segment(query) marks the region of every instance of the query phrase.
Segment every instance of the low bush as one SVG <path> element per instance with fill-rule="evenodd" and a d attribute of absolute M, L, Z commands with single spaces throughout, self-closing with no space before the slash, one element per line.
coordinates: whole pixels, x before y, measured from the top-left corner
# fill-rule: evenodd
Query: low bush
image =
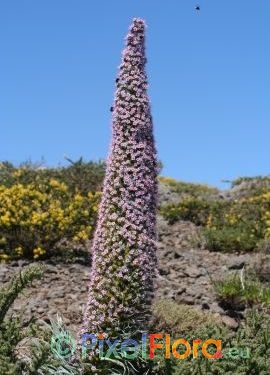
<path fill-rule="evenodd" d="M 162 299 L 155 302 L 153 306 L 153 321 L 152 325 L 156 332 L 169 333 L 177 332 L 176 333 L 182 332 L 180 333 L 184 336 L 189 336 L 190 332 L 197 329 L 204 325 L 210 324 L 213 320 L 213 316 L 207 313 L 197 310 L 190 306 L 176 303 L 175 301 L 166 299 Z M 220 320 L 215 319 L 217 324 Z"/>
<path fill-rule="evenodd" d="M 189 197 L 183 199 L 177 204 L 173 204 L 163 205 L 160 210 L 161 215 L 171 224 L 172 224 L 179 220 L 185 220 L 193 222 L 196 225 L 206 225 L 211 209 L 212 203 L 196 198 Z"/>
<path fill-rule="evenodd" d="M 221 358 L 217 358 L 209 359 L 204 357 L 201 352 L 201 343 L 198 348 L 198 357 L 193 359 L 192 350 L 190 355 L 183 360 L 175 358 L 172 354 L 170 358 L 165 359 L 165 348 L 155 350 L 156 355 L 153 361 L 156 367 L 153 374 L 158 375 L 222 375 L 226 374 L 253 375 L 265 375 L 269 374 L 270 358 L 270 316 L 253 309 L 249 310 L 245 321 L 240 327 L 237 332 L 232 332 L 217 322 L 199 318 L 197 323 L 195 315 L 198 317 L 197 312 L 193 312 L 191 307 L 188 307 L 191 317 L 195 318 L 193 322 L 195 326 L 186 332 L 181 330 L 181 320 L 185 326 L 185 322 L 180 318 L 184 307 L 173 302 L 167 301 L 167 303 L 162 303 L 161 314 L 158 307 L 156 313 L 157 327 L 162 327 L 167 330 L 170 327 L 174 327 L 173 336 L 176 338 L 184 338 L 191 344 L 193 339 L 199 339 L 203 342 L 210 338 L 222 341 L 222 345 Z M 212 354 L 216 352 L 216 348 L 209 346 L 208 351 Z M 180 325 L 175 324 L 178 319 Z M 189 320 L 185 313 L 185 319 Z M 170 333 L 173 331 L 168 331 L 165 333 Z M 180 346 L 177 350 L 181 351 Z"/>
<path fill-rule="evenodd" d="M 216 188 L 211 187 L 206 185 L 189 183 L 175 180 L 176 179 L 160 176 L 159 181 L 164 184 L 169 185 L 172 191 L 173 192 L 177 193 L 180 195 L 184 195 L 188 196 L 197 197 L 215 196 L 219 194 L 219 190 Z"/>
<path fill-rule="evenodd" d="M 255 249 L 257 243 L 257 239 L 253 237 L 248 229 L 244 227 L 240 227 L 224 226 L 226 227 L 215 229 L 217 228 L 203 228 L 202 233 L 204 239 L 205 247 L 211 251 L 231 252 L 240 251 L 251 251 Z"/>
<path fill-rule="evenodd" d="M 45 183 L 33 183 L 25 185 L 17 183 L 10 187 L 0 186 L 0 260 L 8 260 L 13 258 L 24 257 L 37 259 L 41 257 L 48 256 L 56 250 L 58 242 L 64 238 L 74 243 L 84 243 L 87 239 L 91 238 L 94 226 L 100 197 L 100 193 L 90 192 L 85 196 L 80 193 L 72 193 L 64 183 L 56 179 L 52 179 Z"/>
<path fill-rule="evenodd" d="M 243 304 L 250 307 L 253 306 L 257 306 L 261 308 L 270 308 L 270 283 L 262 283 L 256 275 L 248 271 L 246 275 L 242 274 L 242 280 L 239 273 L 236 273 L 223 278 L 223 279 L 213 281 L 213 284 L 219 299 L 222 304 L 228 305 L 231 309 L 237 310 Z"/>
<path fill-rule="evenodd" d="M 10 187 L 16 184 L 28 185 L 33 183 L 46 185 L 51 179 L 55 179 L 65 184 L 70 192 L 74 193 L 78 192 L 83 195 L 87 195 L 89 191 L 100 191 L 101 189 L 105 173 L 105 163 L 102 161 L 95 162 L 91 161 L 87 162 L 81 158 L 76 161 L 68 160 L 70 164 L 68 166 L 53 168 L 47 168 L 43 166 L 43 163 L 24 162 L 19 167 L 15 167 L 12 163 L 7 162 L 7 161 L 0 163 L 0 185 Z"/>
<path fill-rule="evenodd" d="M 15 350 L 17 345 L 29 332 L 23 326 L 19 318 L 6 318 L 6 314 L 16 298 L 34 279 L 39 279 L 42 277 L 43 271 L 41 267 L 37 266 L 31 266 L 23 270 L 23 272 L 13 278 L 9 284 L 0 290 L 0 370 L 1 374 L 19 374 L 22 369 L 22 364 L 16 360 L 16 355 Z"/>
<path fill-rule="evenodd" d="M 170 186 L 173 191 L 179 193 L 180 202 L 163 205 L 160 209 L 161 214 L 171 225 L 179 220 L 187 220 L 192 222 L 196 225 L 203 227 L 202 234 L 204 238 L 203 242 L 209 250 L 218 251 L 254 251 L 267 246 L 267 239 L 270 238 L 270 202 L 269 177 L 261 178 L 254 178 L 242 179 L 235 182 L 234 186 L 240 185 L 244 182 L 248 185 L 243 187 L 243 191 L 236 200 L 234 192 L 223 199 L 215 190 L 203 185 L 188 184 L 171 179 L 161 177 L 160 181 Z"/>

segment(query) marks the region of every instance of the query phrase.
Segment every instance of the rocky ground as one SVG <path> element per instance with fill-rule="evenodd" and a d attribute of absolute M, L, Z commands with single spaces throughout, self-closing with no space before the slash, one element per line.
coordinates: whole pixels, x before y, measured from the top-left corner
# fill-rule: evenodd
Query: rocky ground
<path fill-rule="evenodd" d="M 252 254 L 241 255 L 237 254 L 231 254 L 211 253 L 205 249 L 198 248 L 196 239 L 199 237 L 198 228 L 189 222 L 178 222 L 173 225 L 169 225 L 159 216 L 158 225 L 159 241 L 158 245 L 159 275 L 157 279 L 157 285 L 156 298 L 164 297 L 173 299 L 179 303 L 191 305 L 199 309 L 209 310 L 221 318 L 225 324 L 234 329 L 239 325 L 234 313 L 223 308 L 219 304 L 214 290 L 212 281 L 224 276 L 229 272 L 240 272 L 244 265 L 252 265 L 256 259 L 256 255 Z M 87 296 L 87 288 L 90 266 L 79 262 L 68 265 L 52 259 L 45 262 L 46 270 L 43 278 L 33 282 L 31 287 L 26 290 L 15 302 L 11 314 L 22 314 L 25 320 L 33 315 L 49 322 L 49 318 L 54 318 L 57 313 L 61 316 L 71 332 L 76 332 L 80 324 L 83 311 Z M 0 286 L 9 281 L 13 274 L 26 265 L 27 261 L 22 260 L 0 265 Z M 242 311 L 238 317 L 245 313 Z"/>

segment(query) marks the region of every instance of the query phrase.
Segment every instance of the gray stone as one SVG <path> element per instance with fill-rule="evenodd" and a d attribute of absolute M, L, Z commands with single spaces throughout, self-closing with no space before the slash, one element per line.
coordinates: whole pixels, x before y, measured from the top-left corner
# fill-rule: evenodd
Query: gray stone
<path fill-rule="evenodd" d="M 57 289 L 55 290 L 49 291 L 48 296 L 48 298 L 53 299 L 58 298 L 62 298 L 66 295 L 65 294 L 63 290 L 59 290 Z"/>
<path fill-rule="evenodd" d="M 226 315 L 225 315 L 221 317 L 222 322 L 229 328 L 236 330 L 237 329 L 239 325 L 237 321 L 234 319 Z"/>
<path fill-rule="evenodd" d="M 197 267 L 193 266 L 188 266 L 185 271 L 184 271 L 186 275 L 192 278 L 196 278 L 200 276 L 202 276 L 202 272 Z"/>
<path fill-rule="evenodd" d="M 180 295 L 182 296 L 177 296 L 177 300 L 181 302 L 182 303 L 189 305 L 194 305 L 195 303 L 195 299 L 189 295 Z"/>

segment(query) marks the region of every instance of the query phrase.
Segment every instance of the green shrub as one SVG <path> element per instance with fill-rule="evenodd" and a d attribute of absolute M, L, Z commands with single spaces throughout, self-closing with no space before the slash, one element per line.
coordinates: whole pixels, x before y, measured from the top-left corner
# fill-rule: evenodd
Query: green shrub
<path fill-rule="evenodd" d="M 42 325 L 36 321 L 34 317 L 27 322 L 22 320 L 22 317 L 6 316 L 12 304 L 21 292 L 35 279 L 40 279 L 43 275 L 44 270 L 42 266 L 38 265 L 25 267 L 19 274 L 14 276 L 7 286 L 0 288 L 0 373 L 7 375 L 58 375 L 62 374 L 71 375 L 77 375 L 81 374 L 78 368 L 69 365 L 68 361 L 64 359 L 58 359 L 52 354 L 51 347 L 51 341 L 52 337 L 62 333 L 69 334 L 60 318 L 57 322 L 51 321 L 51 327 L 42 321 Z"/>
<path fill-rule="evenodd" d="M 256 248 L 258 241 L 264 237 L 265 229 L 265 222 L 263 219 L 262 201 L 251 199 L 246 200 L 227 201 L 223 204 L 218 206 L 214 206 L 208 218 L 206 227 L 202 232 L 205 238 L 207 249 L 215 251 L 250 251 Z"/>
<path fill-rule="evenodd" d="M 251 251 L 255 249 L 257 243 L 257 239 L 250 236 L 250 232 L 246 228 L 240 227 L 233 227 L 224 227 L 219 229 L 213 228 L 203 228 L 202 232 L 205 242 L 205 247 L 211 251 L 222 251 L 226 252 L 243 251 Z"/>
<path fill-rule="evenodd" d="M 226 374 L 231 375 L 265 375 L 269 374 L 270 359 L 270 316 L 255 310 L 250 310 L 247 315 L 246 321 L 241 325 L 237 332 L 232 332 L 227 329 L 216 322 L 208 323 L 202 319 L 197 325 L 196 317 L 193 321 L 195 326 L 187 332 L 184 331 L 177 331 L 175 323 L 178 319 L 181 323 L 182 306 L 177 307 L 168 302 L 166 311 L 166 302 L 162 306 L 162 313 L 157 315 L 157 327 L 163 326 L 166 330 L 170 327 L 175 327 L 174 333 L 174 337 L 179 338 L 185 338 L 190 344 L 193 339 L 199 339 L 203 342 L 210 338 L 222 340 L 222 358 L 210 359 L 205 358 L 201 353 L 199 345 L 198 358 L 192 358 L 192 351 L 189 357 L 183 360 L 177 359 L 172 356 L 169 360 L 164 358 L 164 350 L 157 349 L 154 360 L 155 370 L 152 374 L 163 375 L 222 375 Z M 232 358 L 230 352 L 230 348 L 237 348 L 239 355 Z M 194 319 L 194 314 L 191 307 L 189 307 L 191 315 Z M 212 350 L 209 346 L 209 352 L 215 353 L 215 348 Z M 181 330 L 181 324 L 178 328 Z M 164 326 L 164 318 L 166 322 Z M 171 313 L 172 308 L 174 313 Z M 172 333 L 168 331 L 165 333 Z"/>
<path fill-rule="evenodd" d="M 176 179 L 161 176 L 160 175 L 159 180 L 161 183 L 169 185 L 172 191 L 181 195 L 186 195 L 195 197 L 210 196 L 215 196 L 219 194 L 219 190 L 216 188 L 211 187 L 206 185 L 191 183 L 184 182 L 175 180 Z"/>
<path fill-rule="evenodd" d="M 0 290 L 0 372 L 3 374 L 8 374 L 13 375 L 18 374 L 21 367 L 21 364 L 16 360 L 15 351 L 16 346 L 26 335 L 25 330 L 22 329 L 22 324 L 18 318 L 10 317 L 12 318 L 6 318 L 6 314 L 17 297 L 34 279 L 40 279 L 43 273 L 41 266 L 30 266 L 14 277 L 9 284 Z"/>
<path fill-rule="evenodd" d="M 152 325 L 155 332 L 170 333 L 180 333 L 184 336 L 189 336 L 191 331 L 195 330 L 200 327 L 204 325 L 210 324 L 213 320 L 213 316 L 211 314 L 207 313 L 197 310 L 190 306 L 176 303 L 172 300 L 166 299 L 162 299 L 155 302 L 153 306 L 153 321 Z M 216 319 L 216 324 L 220 321 Z"/>
<path fill-rule="evenodd" d="M 230 302 L 236 298 L 242 298 L 243 287 L 242 287 L 240 278 L 238 274 L 235 274 L 228 277 L 214 282 L 214 286 L 219 298 L 224 301 Z"/>
<path fill-rule="evenodd" d="M 254 193 L 258 192 L 260 195 L 265 189 L 269 189 L 270 185 L 270 176 L 255 176 L 253 177 L 240 177 L 232 181 L 232 188 L 233 188 L 242 184 L 245 183 L 245 190 L 248 195 L 254 194 Z"/>
<path fill-rule="evenodd" d="M 235 273 L 235 274 L 227 276 L 222 279 L 213 281 L 213 284 L 219 299 L 223 304 L 230 305 L 230 307 L 236 310 L 238 309 L 240 305 L 244 303 L 245 305 L 250 306 L 256 305 L 257 306 L 263 307 L 270 308 L 270 285 L 267 283 L 261 283 L 257 277 L 257 276 L 251 273 L 243 274 L 242 281 L 239 274 Z"/>
<path fill-rule="evenodd" d="M 172 224 L 179 220 L 187 220 L 192 222 L 196 225 L 203 226 L 202 234 L 204 238 L 203 242 L 209 250 L 218 251 L 252 251 L 259 248 L 262 240 L 270 237 L 270 202 L 269 177 L 253 179 L 244 179 L 248 185 L 240 195 L 240 199 L 234 199 L 229 197 L 226 199 L 220 199 L 219 195 L 209 188 L 204 186 L 179 182 L 161 177 L 160 181 L 170 186 L 174 192 L 178 192 L 181 196 L 181 201 L 177 203 L 163 205 L 160 209 L 161 215 Z"/>
<path fill-rule="evenodd" d="M 161 215 L 171 224 L 179 220 L 185 220 L 190 221 L 197 225 L 206 225 L 207 220 L 211 210 L 211 203 L 197 198 L 188 197 L 183 199 L 177 204 L 173 204 L 163 205 L 160 210 Z"/>

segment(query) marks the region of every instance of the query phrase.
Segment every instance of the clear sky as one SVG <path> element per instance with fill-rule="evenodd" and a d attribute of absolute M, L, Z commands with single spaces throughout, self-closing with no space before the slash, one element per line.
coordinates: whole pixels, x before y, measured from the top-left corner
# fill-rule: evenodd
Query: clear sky
<path fill-rule="evenodd" d="M 148 72 L 156 141 L 160 160 L 164 163 L 163 174 L 186 181 L 206 183 L 223 188 L 228 186 L 220 181 L 245 176 L 269 174 L 270 164 L 270 4 L 270 0 L 202 0 L 197 2 L 190 0 L 1 0 L 0 8 L 0 160 L 8 160 L 16 164 L 26 160 L 39 161 L 43 156 L 48 166 L 65 165 L 64 154 L 74 160 L 82 156 L 87 160 L 106 159 L 110 140 L 111 114 L 109 110 L 114 96 L 114 83 L 126 34 L 130 23 L 134 17 L 144 18 L 148 24 L 147 41 Z M 197 3 L 202 7 L 200 13 L 195 10 Z"/>

